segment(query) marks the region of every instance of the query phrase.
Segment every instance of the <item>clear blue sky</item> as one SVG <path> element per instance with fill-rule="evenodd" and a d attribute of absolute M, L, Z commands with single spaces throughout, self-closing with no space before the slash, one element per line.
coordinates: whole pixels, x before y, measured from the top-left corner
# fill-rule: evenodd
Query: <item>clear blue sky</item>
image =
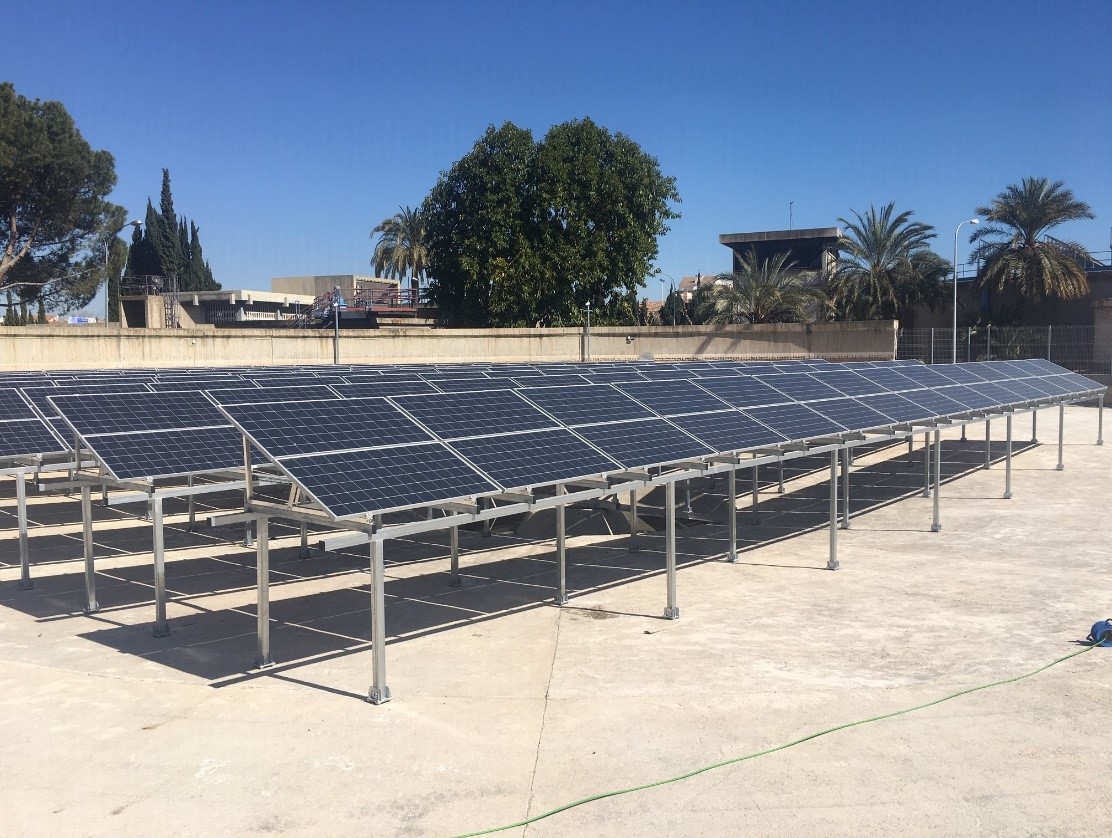
<path fill-rule="evenodd" d="M 585 116 L 633 138 L 678 180 L 682 216 L 661 241 L 658 267 L 672 276 L 729 269 L 729 251 L 717 242 L 719 233 L 786 228 L 791 200 L 796 227 L 833 225 L 838 217 L 890 201 L 940 230 L 935 249 L 950 259 L 955 225 L 1009 184 L 1031 174 L 1063 180 L 1098 216 L 1061 231 L 1093 250 L 1108 250 L 1112 213 L 1112 8 L 1110 0 L 977 2 L 710 3 L 640 2 L 263 3 L 261 2 L 40 2 L 19 7 L 0 53 L 0 76 L 26 96 L 63 101 L 92 145 L 115 154 L 119 182 L 112 198 L 141 219 L 148 196 L 157 204 L 162 166 L 170 168 L 177 211 L 199 223 L 206 255 L 224 288 L 267 288 L 275 275 L 370 272 L 371 228 L 402 205 L 418 205 L 442 171 L 467 152 L 488 125 L 510 120 L 540 136 L 554 123 Z M 958 261 L 968 252 L 964 229 Z"/>

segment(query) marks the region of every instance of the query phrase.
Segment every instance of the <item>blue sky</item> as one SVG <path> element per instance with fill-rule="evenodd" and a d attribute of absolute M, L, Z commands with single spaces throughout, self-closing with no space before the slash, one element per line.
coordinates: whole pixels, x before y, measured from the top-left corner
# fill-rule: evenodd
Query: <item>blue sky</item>
<path fill-rule="evenodd" d="M 1112 2 L 891 2 L 661 3 L 651 2 L 381 3 L 198 2 L 42 2 L 22 5 L 0 57 L 0 76 L 27 97 L 62 100 L 91 144 L 115 154 L 119 181 L 112 198 L 141 219 L 148 196 L 157 204 L 162 167 L 170 168 L 177 211 L 196 221 L 216 277 L 226 288 L 267 288 L 273 275 L 370 272 L 371 228 L 402 205 L 418 205 L 442 171 L 467 152 L 488 125 L 511 121 L 541 136 L 552 124 L 586 116 L 639 142 L 679 184 L 681 216 L 661 242 L 658 267 L 672 276 L 729 269 L 729 251 L 716 240 L 724 232 L 787 228 L 790 201 L 796 227 L 833 225 L 839 216 L 892 201 L 940 230 L 935 249 L 951 258 L 954 226 L 1009 184 L 1031 174 L 1063 180 L 1098 216 L 1061 231 L 1093 250 L 1108 250 L 1112 215 Z M 969 251 L 964 228 L 958 261 Z M 659 295 L 655 279 L 645 293 Z"/>

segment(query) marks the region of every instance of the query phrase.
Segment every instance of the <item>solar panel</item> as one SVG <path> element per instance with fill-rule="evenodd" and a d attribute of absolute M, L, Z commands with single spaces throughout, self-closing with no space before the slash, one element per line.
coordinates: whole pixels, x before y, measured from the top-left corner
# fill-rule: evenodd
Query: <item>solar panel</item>
<path fill-rule="evenodd" d="M 979 393 L 994 400 L 996 406 L 1001 406 L 1015 404 L 1025 400 L 1002 384 L 994 382 L 985 382 L 983 383 L 969 386 L 974 389 Z"/>
<path fill-rule="evenodd" d="M 205 391 L 210 399 L 219 404 L 263 404 L 288 401 L 311 400 L 327 400 L 341 398 L 339 394 L 326 385 L 320 384 L 309 384 L 299 386 L 254 388 L 215 389 Z"/>
<path fill-rule="evenodd" d="M 1072 392 L 1082 393 L 1105 390 L 1105 386 L 1083 376 L 1075 373 L 1067 373 L 1061 377 L 1066 385 L 1073 388 Z"/>
<path fill-rule="evenodd" d="M 28 400 L 46 417 L 59 415 L 54 406 L 49 403 L 48 397 L 67 395 L 98 395 L 105 394 L 110 395 L 130 393 L 149 393 L 148 385 L 142 384 L 127 384 L 122 383 L 110 385 L 94 385 L 66 384 L 55 387 L 20 388 Z"/>
<path fill-rule="evenodd" d="M 337 384 L 346 383 L 344 378 L 339 375 L 297 374 L 298 375 L 281 376 L 253 379 L 259 388 L 270 389 L 281 389 L 302 386 Z"/>
<path fill-rule="evenodd" d="M 927 366 L 906 366 L 899 369 L 900 374 L 925 387 L 944 387 L 955 383 L 944 375 Z"/>
<path fill-rule="evenodd" d="M 199 377 L 180 376 L 171 378 L 162 378 L 149 384 L 149 389 L 156 391 L 180 391 L 185 389 L 198 390 L 221 388 L 257 388 L 255 382 L 242 379 L 241 377 Z"/>
<path fill-rule="evenodd" d="M 525 378 L 515 376 L 512 380 L 515 387 L 525 389 L 555 386 L 569 386 L 582 385 L 590 383 L 585 375 L 577 374 L 549 374 L 541 376 L 532 376 Z"/>
<path fill-rule="evenodd" d="M 892 423 L 887 416 L 877 411 L 861 400 L 849 397 L 839 399 L 827 400 L 815 405 L 814 409 L 830 420 L 851 431 L 859 431 L 887 426 Z"/>
<path fill-rule="evenodd" d="M 84 437 L 97 434 L 227 425 L 227 421 L 212 404 L 199 393 L 190 391 L 177 392 L 100 394 L 96 395 L 52 396 L 49 400 L 75 430 Z"/>
<path fill-rule="evenodd" d="M 727 377 L 716 377 L 700 379 L 698 385 L 706 389 L 723 401 L 734 407 L 743 408 L 772 404 L 786 403 L 792 400 L 786 395 L 753 377 L 735 375 Z"/>
<path fill-rule="evenodd" d="M 671 416 L 721 410 L 728 405 L 709 392 L 690 381 L 682 380 L 668 380 L 616 384 L 616 387 L 639 401 L 660 415 Z"/>
<path fill-rule="evenodd" d="M 243 465 L 243 439 L 240 433 L 230 426 L 218 427 L 147 431 L 135 433 L 83 436 L 83 441 L 105 465 L 113 476 L 120 479 L 169 477 L 216 471 Z"/>
<path fill-rule="evenodd" d="M 438 392 L 432 384 L 419 379 L 414 379 L 405 381 L 381 378 L 374 382 L 364 382 L 332 385 L 331 389 L 344 398 L 377 397 L 385 397 L 399 395 L 409 395 L 426 394 Z"/>
<path fill-rule="evenodd" d="M 914 422 L 936 417 L 933 412 L 917 404 L 909 398 L 896 393 L 882 393 L 872 395 L 867 398 L 868 405 L 897 423 Z"/>
<path fill-rule="evenodd" d="M 443 440 L 477 436 L 497 432 L 513 432 L 556 427 L 556 423 L 522 398 L 513 390 L 496 390 L 483 392 L 453 393 L 394 397 L 392 400 Z"/>
<path fill-rule="evenodd" d="M 946 364 L 944 365 L 936 365 L 934 369 L 951 381 L 960 384 L 969 384 L 978 383 L 986 380 L 964 364 Z"/>
<path fill-rule="evenodd" d="M 522 488 L 560 482 L 616 470 L 620 465 L 589 446 L 566 428 L 474 438 L 453 442 L 452 446 L 470 463 L 505 488 Z"/>
<path fill-rule="evenodd" d="M 614 383 L 640 381 L 648 380 L 637 371 L 629 370 L 603 370 L 587 369 L 583 371 L 593 383 Z"/>
<path fill-rule="evenodd" d="M 812 374 L 821 382 L 848 396 L 862 396 L 886 391 L 881 385 L 874 381 L 851 370 L 838 369 L 827 371 L 819 371 Z"/>
<path fill-rule="evenodd" d="M 624 393 L 609 385 L 591 385 L 584 387 L 530 388 L 522 395 L 566 425 L 571 426 L 653 417 L 653 413 Z"/>
<path fill-rule="evenodd" d="M 514 385 L 511 379 L 502 377 L 487 377 L 485 378 L 438 378 L 433 381 L 435 387 L 444 392 L 472 392 L 486 390 L 514 389 Z"/>
<path fill-rule="evenodd" d="M 781 444 L 786 441 L 783 436 L 736 410 L 725 410 L 716 412 L 696 414 L 679 418 L 675 422 L 687 432 L 718 452 L 735 452 Z"/>
<path fill-rule="evenodd" d="M 829 436 L 839 436 L 844 433 L 845 429 L 805 405 L 797 403 L 750 408 L 743 412 L 790 440 L 799 441 Z"/>
<path fill-rule="evenodd" d="M 22 398 L 16 389 L 0 389 L 0 421 L 24 419 L 33 419 L 37 416 L 27 402 Z"/>
<path fill-rule="evenodd" d="M 761 381 L 784 393 L 796 401 L 809 402 L 832 398 L 837 398 L 842 395 L 839 391 L 823 383 L 815 376 L 805 373 L 780 373 L 757 376 Z"/>
<path fill-rule="evenodd" d="M 856 370 L 859 374 L 875 384 L 891 392 L 903 392 L 922 389 L 923 385 L 913 381 L 892 368 L 879 367 L 877 368 Z"/>
<path fill-rule="evenodd" d="M 902 394 L 908 399 L 928 411 L 932 417 L 945 417 L 965 412 L 969 409 L 978 409 L 989 406 L 981 397 L 971 397 L 965 385 L 956 385 L 934 390 L 926 389 L 908 392 Z"/>
<path fill-rule="evenodd" d="M 441 443 L 433 442 L 403 446 L 309 455 L 278 460 L 279 465 L 327 511 L 337 518 L 387 512 L 499 491 L 499 487 L 478 473 Z"/>
<path fill-rule="evenodd" d="M 580 427 L 575 431 L 625 468 L 645 467 L 701 457 L 716 453 L 713 449 L 685 434 L 663 419 L 643 419 L 630 421 Z"/>
<path fill-rule="evenodd" d="M 41 419 L 35 418 L 28 419 L 11 419 L 0 422 L 0 458 L 6 458 L 60 452 L 68 450 L 69 446 L 62 444 Z"/>
<path fill-rule="evenodd" d="M 260 447 L 275 458 L 310 453 L 322 454 L 330 452 L 432 441 L 432 437 L 393 405 L 381 398 L 361 398 L 357 399 L 335 399 L 317 402 L 305 401 L 264 404 L 224 406 L 224 412 Z"/>

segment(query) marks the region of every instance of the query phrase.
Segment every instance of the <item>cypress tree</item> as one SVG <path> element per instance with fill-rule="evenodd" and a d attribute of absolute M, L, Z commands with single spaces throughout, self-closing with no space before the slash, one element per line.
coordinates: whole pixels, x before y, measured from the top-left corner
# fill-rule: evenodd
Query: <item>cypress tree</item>
<path fill-rule="evenodd" d="M 159 243 L 161 269 L 159 273 L 165 277 L 177 275 L 180 281 L 184 262 L 179 231 L 178 220 L 174 208 L 170 180 L 169 170 L 164 167 L 157 227 Z"/>

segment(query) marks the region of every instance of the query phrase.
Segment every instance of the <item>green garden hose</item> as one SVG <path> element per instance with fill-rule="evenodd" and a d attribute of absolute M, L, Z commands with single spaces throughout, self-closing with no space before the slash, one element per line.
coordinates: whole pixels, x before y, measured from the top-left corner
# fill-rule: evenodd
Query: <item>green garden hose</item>
<path fill-rule="evenodd" d="M 718 762 L 675 776 L 636 786 L 602 792 L 577 800 L 513 823 L 461 834 L 456 838 L 474 838 L 528 825 L 582 805 L 604 799 L 646 790 L 682 781 L 713 770 L 784 750 L 835 732 L 900 716 L 924 709 L 979 691 L 1017 682 L 1029 678 L 1065 661 L 1090 651 L 1096 645 L 1089 645 L 1029 672 L 1013 677 L 962 690 L 925 703 L 884 714 L 831 727 L 774 747 Z"/>

